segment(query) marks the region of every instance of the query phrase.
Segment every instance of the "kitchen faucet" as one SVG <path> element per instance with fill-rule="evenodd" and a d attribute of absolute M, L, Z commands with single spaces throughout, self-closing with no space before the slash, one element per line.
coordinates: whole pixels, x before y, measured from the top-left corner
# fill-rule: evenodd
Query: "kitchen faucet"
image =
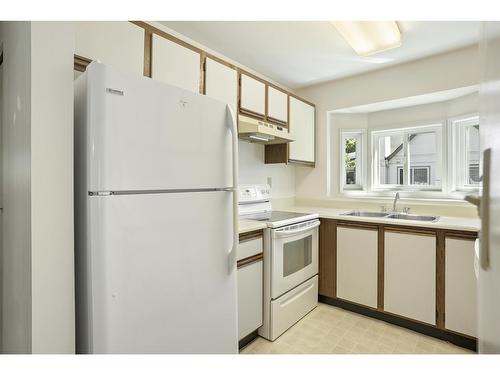
<path fill-rule="evenodd" d="M 400 192 L 396 192 L 396 193 L 393 204 L 393 212 L 396 212 L 396 208 L 397 200 L 400 198 L 399 193 Z"/>

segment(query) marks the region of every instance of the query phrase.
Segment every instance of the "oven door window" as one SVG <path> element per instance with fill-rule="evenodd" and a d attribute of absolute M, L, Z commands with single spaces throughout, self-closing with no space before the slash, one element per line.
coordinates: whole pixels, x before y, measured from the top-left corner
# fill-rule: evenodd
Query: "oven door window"
<path fill-rule="evenodd" d="M 294 273 L 303 269 L 312 263 L 312 235 L 300 239 L 291 242 L 283 243 L 283 277 L 286 277 Z"/>

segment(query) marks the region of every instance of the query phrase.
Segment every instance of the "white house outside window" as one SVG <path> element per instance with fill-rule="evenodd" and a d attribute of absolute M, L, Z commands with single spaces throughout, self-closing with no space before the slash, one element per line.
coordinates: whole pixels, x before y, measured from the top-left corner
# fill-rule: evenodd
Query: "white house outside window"
<path fill-rule="evenodd" d="M 392 130 L 372 131 L 372 190 L 388 189 L 397 190 L 441 190 L 442 182 L 442 124 Z"/>

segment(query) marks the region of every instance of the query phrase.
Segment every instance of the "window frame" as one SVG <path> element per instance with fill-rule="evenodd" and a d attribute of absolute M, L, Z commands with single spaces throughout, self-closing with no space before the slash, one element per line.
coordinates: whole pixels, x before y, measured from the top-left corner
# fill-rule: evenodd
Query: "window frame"
<path fill-rule="evenodd" d="M 453 117 L 448 120 L 450 147 L 449 158 L 451 166 L 450 171 L 451 193 L 476 192 L 481 189 L 481 182 L 477 185 L 468 184 L 466 181 L 468 174 L 465 170 L 468 168 L 467 161 L 468 155 L 466 148 L 466 128 L 476 125 L 480 125 L 479 113 L 475 112 L 466 115 Z M 480 147 L 479 150 L 479 158 L 478 162 L 479 166 L 479 174 L 481 174 L 482 161 L 481 158 Z"/>
<path fill-rule="evenodd" d="M 446 122 L 444 121 L 391 129 L 381 129 L 371 131 L 371 170 L 372 174 L 371 183 L 371 192 L 396 191 L 429 191 L 441 193 L 445 190 L 446 184 L 444 152 L 443 152 L 446 142 L 444 136 L 444 129 Z M 431 185 L 422 185 L 410 184 L 410 166 L 411 162 L 410 157 L 410 144 L 409 135 L 429 132 L 430 131 L 435 131 L 438 137 L 437 142 L 437 171 L 440 171 L 441 181 L 439 184 Z M 378 162 L 379 140 L 383 137 L 396 135 L 402 135 L 403 141 L 403 184 L 380 184 L 380 175 Z"/>
<path fill-rule="evenodd" d="M 340 150 L 340 191 L 364 191 L 366 187 L 366 129 L 340 129 L 340 142 L 339 146 Z M 358 140 L 356 150 L 356 184 L 346 184 L 345 151 L 345 140 L 350 138 L 357 138 Z"/>

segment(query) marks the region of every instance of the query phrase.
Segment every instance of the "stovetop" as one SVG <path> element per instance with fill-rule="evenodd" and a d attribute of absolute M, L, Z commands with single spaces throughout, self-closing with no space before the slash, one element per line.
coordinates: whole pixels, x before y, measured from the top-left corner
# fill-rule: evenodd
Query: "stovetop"
<path fill-rule="evenodd" d="M 244 218 L 247 219 L 259 221 L 267 223 L 268 227 L 273 228 L 294 224 L 318 218 L 317 214 L 298 213 L 294 212 L 278 211 L 268 211 L 264 212 L 260 212 L 251 214 L 244 215 Z"/>

